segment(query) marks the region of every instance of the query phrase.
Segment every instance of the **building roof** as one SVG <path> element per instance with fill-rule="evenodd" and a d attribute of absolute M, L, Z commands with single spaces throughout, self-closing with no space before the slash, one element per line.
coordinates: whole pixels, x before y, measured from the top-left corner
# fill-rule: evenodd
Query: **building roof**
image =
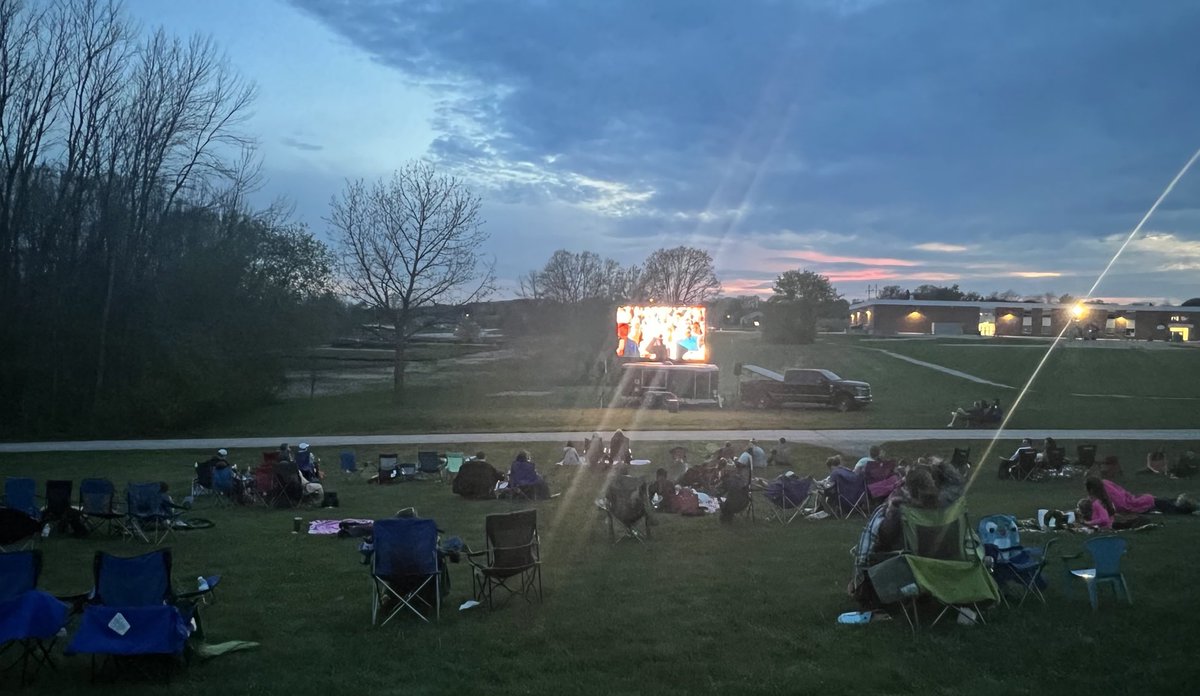
<path fill-rule="evenodd" d="M 1073 306 L 1054 303 L 1025 302 L 1017 300 L 1011 301 L 946 301 L 905 299 L 872 299 L 852 304 L 849 309 L 854 310 L 864 309 L 874 306 L 937 307 L 954 307 L 988 309 L 1007 308 L 1032 308 L 1056 310 L 1068 310 Z M 1152 305 L 1136 304 L 1132 305 L 1104 304 L 1084 302 L 1084 305 L 1090 309 L 1101 309 L 1109 311 L 1147 311 L 1177 313 L 1200 313 L 1200 307 L 1186 307 L 1170 305 Z"/>

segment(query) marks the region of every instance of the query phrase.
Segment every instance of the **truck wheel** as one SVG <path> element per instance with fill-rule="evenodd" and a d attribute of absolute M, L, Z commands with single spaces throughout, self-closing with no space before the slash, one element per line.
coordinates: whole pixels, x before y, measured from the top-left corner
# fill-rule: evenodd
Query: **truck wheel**
<path fill-rule="evenodd" d="M 847 394 L 839 394 L 835 400 L 835 406 L 839 412 L 845 413 L 853 409 L 853 401 Z"/>

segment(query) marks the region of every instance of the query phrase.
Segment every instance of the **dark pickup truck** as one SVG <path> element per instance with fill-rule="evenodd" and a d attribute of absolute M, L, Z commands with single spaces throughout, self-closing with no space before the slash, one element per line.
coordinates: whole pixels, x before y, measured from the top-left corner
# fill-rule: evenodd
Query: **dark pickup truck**
<path fill-rule="evenodd" d="M 843 379 L 831 371 L 822 369 L 788 369 L 782 374 L 754 365 L 741 365 L 739 375 L 742 379 L 739 386 L 741 403 L 746 406 L 766 409 L 794 405 L 825 405 L 832 406 L 843 412 L 863 407 L 872 401 L 871 387 L 868 383 Z"/>

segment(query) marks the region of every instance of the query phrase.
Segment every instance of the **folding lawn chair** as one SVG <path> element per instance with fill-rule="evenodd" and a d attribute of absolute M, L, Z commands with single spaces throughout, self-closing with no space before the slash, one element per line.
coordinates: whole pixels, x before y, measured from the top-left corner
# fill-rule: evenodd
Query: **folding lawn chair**
<path fill-rule="evenodd" d="M 435 477 L 444 482 L 443 467 L 442 461 L 436 451 L 418 451 L 417 456 L 418 460 L 416 474 L 417 478 L 424 479 Z"/>
<path fill-rule="evenodd" d="M 305 486 L 298 466 L 295 462 L 281 461 L 274 468 L 273 493 L 271 499 L 271 505 L 279 507 L 299 507 L 305 499 Z"/>
<path fill-rule="evenodd" d="M 486 601 L 490 610 L 494 606 L 494 592 L 501 588 L 530 602 L 535 592 L 538 602 L 542 600 L 542 583 L 540 565 L 540 540 L 537 528 L 536 509 L 487 515 L 485 519 L 486 549 L 478 552 L 468 552 L 468 561 L 473 567 L 473 594 L 477 601 Z"/>
<path fill-rule="evenodd" d="M 125 528 L 123 524 L 124 514 L 116 511 L 114 507 L 115 491 L 115 486 L 109 479 L 101 478 L 86 478 L 81 481 L 79 492 L 79 505 L 84 517 L 84 523 L 90 532 L 95 531 L 103 526 L 108 534 L 112 535 L 114 528 L 124 534 Z"/>
<path fill-rule="evenodd" d="M 69 480 L 47 480 L 45 487 L 45 500 L 46 506 L 42 514 L 42 523 L 49 523 L 54 522 L 61 523 L 67 520 L 68 516 L 71 512 L 71 504 L 73 489 L 73 482 Z"/>
<path fill-rule="evenodd" d="M 191 487 L 190 495 L 194 498 L 213 494 L 213 477 L 215 469 L 214 463 L 210 460 L 194 463 L 194 475 Z"/>
<path fill-rule="evenodd" d="M 1045 450 L 1042 468 L 1060 471 L 1066 466 L 1066 447 L 1050 447 Z"/>
<path fill-rule="evenodd" d="M 651 537 L 651 532 L 648 514 L 648 485 L 639 478 L 624 475 L 615 477 L 606 490 L 603 508 L 606 514 L 611 541 L 615 544 L 626 539 L 642 542 Z M 644 524 L 644 532 L 638 528 L 639 521 Z M 618 536 L 618 526 L 621 530 Z"/>
<path fill-rule="evenodd" d="M 273 506 L 277 495 L 275 467 L 278 463 L 276 457 L 276 461 L 269 462 L 265 461 L 253 470 L 254 496 L 261 503 L 269 507 Z"/>
<path fill-rule="evenodd" d="M 1076 447 L 1077 457 L 1076 465 L 1085 469 L 1090 469 L 1096 464 L 1097 446 L 1092 444 L 1083 444 Z"/>
<path fill-rule="evenodd" d="M 178 511 L 164 500 L 161 483 L 157 482 L 128 483 L 126 491 L 125 531 L 127 535 L 138 538 L 148 543 L 161 544 L 172 531 L 178 516 Z"/>
<path fill-rule="evenodd" d="M 416 479 L 418 471 L 418 465 L 410 462 L 400 462 L 397 467 L 397 475 L 394 480 L 401 481 L 412 481 Z"/>
<path fill-rule="evenodd" d="M 91 654 L 93 681 L 99 671 L 107 671 L 114 677 L 134 666 L 149 674 L 149 660 L 163 665 L 162 675 L 169 680 L 172 665 L 183 664 L 188 640 L 193 634 L 201 638 L 203 634 L 195 601 L 212 591 L 220 577 L 205 578 L 210 589 L 178 594 L 172 588 L 172 554 L 169 547 L 133 557 L 119 557 L 98 551 L 93 560 L 94 588 L 78 629 L 64 653 L 68 655 L 79 653 Z M 96 656 L 103 658 L 98 671 Z"/>
<path fill-rule="evenodd" d="M 967 521 L 965 499 L 960 499 L 949 507 L 941 509 L 928 509 L 907 505 L 901 507 L 904 549 L 900 554 L 871 567 L 869 573 L 874 589 L 884 604 L 898 604 L 914 632 L 919 626 L 919 605 L 925 599 L 931 600 L 942 608 L 930 625 L 935 625 L 951 611 L 970 622 L 983 622 L 981 603 L 1001 601 L 998 586 L 982 562 L 982 550 Z"/>
<path fill-rule="evenodd" d="M 234 479 L 232 467 L 226 466 L 213 471 L 212 487 L 214 498 L 220 506 L 227 506 L 234 497 Z"/>
<path fill-rule="evenodd" d="M 1019 453 L 1016 461 L 1010 464 L 1009 475 L 1012 479 L 1019 481 L 1028 481 L 1033 477 L 1038 468 L 1036 460 L 1037 452 L 1031 449 L 1023 450 Z"/>
<path fill-rule="evenodd" d="M 971 465 L 970 458 L 971 448 L 959 448 L 955 447 L 950 462 L 952 466 L 960 472 L 965 472 L 970 469 Z"/>
<path fill-rule="evenodd" d="M 4 507 L 22 512 L 32 518 L 40 520 L 40 507 L 37 503 L 36 488 L 36 483 L 33 478 L 19 477 L 6 477 L 5 486 Z"/>
<path fill-rule="evenodd" d="M 378 471 L 377 482 L 380 484 L 388 484 L 393 482 L 399 474 L 398 456 L 395 454 L 380 454 L 378 457 L 377 467 Z"/>
<path fill-rule="evenodd" d="M 346 450 L 339 453 L 339 458 L 340 468 L 343 474 L 358 474 L 358 467 L 355 454 L 353 451 Z"/>
<path fill-rule="evenodd" d="M 60 629 L 65 625 L 68 617 L 68 607 L 60 600 L 36 588 L 42 565 L 41 551 L 33 550 L 0 554 L 0 655 L 11 650 L 19 651 L 18 658 L 7 668 L 15 668 L 19 663 L 21 674 L 19 683 L 23 686 L 32 681 L 43 666 L 55 667 L 50 654 Z"/>
<path fill-rule="evenodd" d="M 873 509 L 875 505 L 883 503 L 893 491 L 900 487 L 903 483 L 901 477 L 895 473 L 896 463 L 890 460 L 871 460 L 866 465 L 862 473 L 866 483 L 867 495 L 867 510 Z"/>
<path fill-rule="evenodd" d="M 1049 549 L 1058 540 L 1052 537 L 1042 548 L 1027 548 L 1022 545 L 1015 516 L 1003 514 L 985 516 L 978 524 L 979 537 L 984 549 L 985 556 L 993 560 L 992 574 L 1002 589 L 1009 584 L 1014 584 L 1022 591 L 1017 603 L 1018 607 L 1032 594 L 1044 604 L 1046 600 L 1043 591 L 1046 584 L 1043 572 L 1047 562 Z"/>
<path fill-rule="evenodd" d="M 855 514 L 860 514 L 866 519 L 869 515 L 866 482 L 862 475 L 838 466 L 831 471 L 833 486 L 826 496 L 826 508 L 831 515 L 839 519 L 848 519 Z"/>
<path fill-rule="evenodd" d="M 0 508 L 0 552 L 25 550 L 32 547 L 42 528 L 41 523 L 24 512 L 19 510 L 8 508 Z"/>
<path fill-rule="evenodd" d="M 1091 568 L 1073 569 L 1065 567 L 1067 561 L 1082 558 L 1083 552 L 1063 557 L 1067 583 L 1080 579 L 1086 584 L 1090 603 L 1094 611 L 1098 608 L 1098 586 L 1104 584 L 1112 586 L 1116 597 L 1132 605 L 1132 600 L 1126 579 L 1120 569 L 1120 561 L 1127 551 L 1128 543 L 1123 537 L 1108 535 L 1091 538 L 1084 542 L 1084 548 L 1091 559 Z"/>
<path fill-rule="evenodd" d="M 802 513 L 809 498 L 814 481 L 812 477 L 802 477 L 781 475 L 770 483 L 764 491 L 763 496 L 769 503 L 766 507 L 766 513 L 768 517 L 782 524 L 788 524 Z"/>
<path fill-rule="evenodd" d="M 374 522 L 371 573 L 373 584 L 372 625 L 384 625 L 406 608 L 428 624 L 428 610 L 432 609 L 434 619 L 439 618 L 442 592 L 441 565 L 437 547 L 438 533 L 434 520 L 404 517 L 378 520 Z M 396 602 L 389 614 L 380 621 L 381 610 L 386 611 L 384 604 L 389 601 Z"/>
<path fill-rule="evenodd" d="M 462 465 L 465 461 L 465 455 L 461 452 L 447 452 L 446 456 L 445 471 L 450 479 L 457 475 Z"/>

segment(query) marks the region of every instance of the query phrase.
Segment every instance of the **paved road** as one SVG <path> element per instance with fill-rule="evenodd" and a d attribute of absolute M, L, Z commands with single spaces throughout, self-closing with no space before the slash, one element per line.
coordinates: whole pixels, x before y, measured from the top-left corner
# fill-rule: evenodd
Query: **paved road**
<path fill-rule="evenodd" d="M 284 441 L 295 445 L 303 440 L 318 448 L 348 445 L 392 445 L 457 444 L 503 442 L 552 442 L 581 441 L 591 433 L 563 431 L 548 432 L 496 433 L 457 433 L 308 436 L 291 435 L 249 438 L 221 438 L 0 443 L 0 453 L 71 451 L 198 450 L 210 450 L 218 448 L 274 448 Z M 904 429 L 847 429 L 843 430 L 666 430 L 626 431 L 633 441 L 734 441 L 755 438 L 766 442 L 785 436 L 790 442 L 813 444 L 838 449 L 859 449 L 873 443 L 924 440 L 990 440 L 996 434 L 994 430 Z M 1053 437 L 1058 440 L 1200 440 L 1200 430 L 1034 430 L 1012 429 L 1003 433 L 1004 439 Z"/>

